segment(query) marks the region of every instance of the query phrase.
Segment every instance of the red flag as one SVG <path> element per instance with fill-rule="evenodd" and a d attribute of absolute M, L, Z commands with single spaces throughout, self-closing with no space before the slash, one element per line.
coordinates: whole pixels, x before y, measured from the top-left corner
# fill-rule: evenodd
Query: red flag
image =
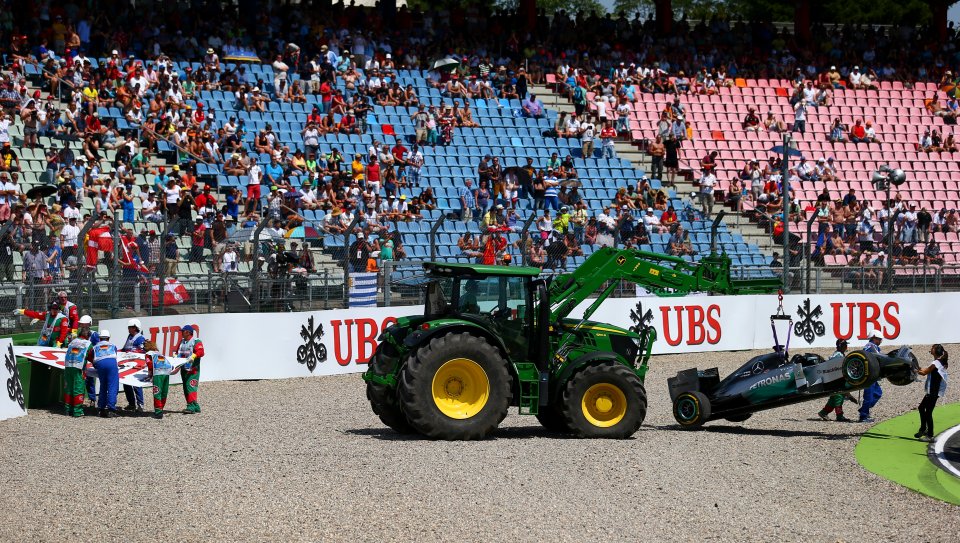
<path fill-rule="evenodd" d="M 112 250 L 112 240 L 107 227 L 92 228 L 88 233 L 87 238 L 87 244 L 85 253 L 86 259 L 86 265 L 89 267 L 96 267 L 99 259 L 99 250 L 104 250 L 101 245 L 102 234 L 106 233 L 109 244 L 105 250 L 108 251 Z"/>
<path fill-rule="evenodd" d="M 138 257 L 139 253 L 138 245 L 133 237 L 121 237 L 121 241 L 119 245 L 120 250 L 119 261 L 123 268 L 128 269 L 132 269 L 144 273 L 149 273 L 149 269 L 140 262 Z"/>
<path fill-rule="evenodd" d="M 164 287 L 164 306 L 181 304 L 189 301 L 190 296 L 188 292 L 181 282 L 173 278 L 167 278 Z M 154 305 L 159 305 L 159 279 L 152 279 L 152 297 Z"/>

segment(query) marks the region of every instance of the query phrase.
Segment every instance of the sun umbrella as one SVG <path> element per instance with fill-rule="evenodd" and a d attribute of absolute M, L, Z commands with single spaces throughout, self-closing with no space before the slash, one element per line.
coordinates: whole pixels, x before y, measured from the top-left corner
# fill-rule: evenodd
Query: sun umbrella
<path fill-rule="evenodd" d="M 310 226 L 305 226 L 301 225 L 287 231 L 284 236 L 286 238 L 321 238 L 320 233 L 314 228 Z"/>
<path fill-rule="evenodd" d="M 431 67 L 435 70 L 452 70 L 459 66 L 460 62 L 452 57 L 447 57 L 436 60 Z"/>
<path fill-rule="evenodd" d="M 256 227 L 238 228 L 228 236 L 228 241 L 241 243 L 253 240 Z M 269 228 L 264 228 L 260 234 L 260 240 L 264 242 L 283 238 Z"/>
<path fill-rule="evenodd" d="M 57 192 L 57 187 L 52 185 L 39 185 L 35 186 L 27 191 L 26 196 L 31 199 L 40 198 L 44 198 L 49 196 Z"/>

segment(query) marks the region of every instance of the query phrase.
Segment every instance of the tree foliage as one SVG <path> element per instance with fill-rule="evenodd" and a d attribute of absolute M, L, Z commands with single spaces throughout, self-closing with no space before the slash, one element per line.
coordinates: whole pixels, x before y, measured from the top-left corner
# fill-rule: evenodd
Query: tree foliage
<path fill-rule="evenodd" d="M 607 13 L 607 9 L 601 4 L 599 0 L 536 0 L 537 9 L 545 12 L 546 14 L 551 15 L 562 10 L 571 15 L 580 12 L 587 14 L 594 13 L 601 15 Z M 520 0 L 494 0 L 493 4 L 499 7 L 509 9 L 517 9 Z"/>
<path fill-rule="evenodd" d="M 814 21 L 827 23 L 856 24 L 868 23 L 881 24 L 925 24 L 930 22 L 932 14 L 930 0 L 811 0 L 811 16 Z M 690 19 L 707 19 L 717 16 L 769 21 L 790 21 L 794 19 L 797 0 L 672 0 L 672 8 L 676 17 L 685 16 Z M 614 0 L 613 11 L 631 15 L 638 12 L 644 15 L 653 12 L 654 0 Z M 951 4 L 958 0 L 944 0 Z"/>

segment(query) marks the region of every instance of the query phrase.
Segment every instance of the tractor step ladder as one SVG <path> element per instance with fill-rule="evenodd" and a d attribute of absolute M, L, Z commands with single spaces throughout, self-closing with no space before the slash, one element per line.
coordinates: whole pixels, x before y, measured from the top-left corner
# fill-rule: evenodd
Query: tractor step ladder
<path fill-rule="evenodd" d="M 539 376 L 539 372 L 534 364 L 530 363 L 516 363 L 519 385 L 519 413 L 523 415 L 536 415 L 539 411 L 540 383 Z"/>

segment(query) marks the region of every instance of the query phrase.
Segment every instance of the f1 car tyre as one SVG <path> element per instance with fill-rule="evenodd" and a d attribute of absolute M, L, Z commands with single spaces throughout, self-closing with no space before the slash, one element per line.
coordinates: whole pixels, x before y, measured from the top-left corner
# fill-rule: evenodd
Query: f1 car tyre
<path fill-rule="evenodd" d="M 682 428 L 697 428 L 701 426 L 709 419 L 711 412 L 711 407 L 709 399 L 699 391 L 690 391 L 679 394 L 674 402 L 673 407 L 674 417 Z"/>
<path fill-rule="evenodd" d="M 402 434 L 412 433 L 414 430 L 407 420 L 399 404 L 396 387 L 392 388 L 388 386 L 371 382 L 367 382 L 366 394 L 373 411 L 385 425 Z M 369 369 L 378 375 L 386 375 L 395 369 L 387 366 L 388 362 L 384 360 L 387 350 L 393 350 L 393 346 L 386 342 L 381 342 L 376 353 L 371 360 Z"/>
<path fill-rule="evenodd" d="M 512 381 L 506 362 L 498 350 L 484 339 L 465 333 L 451 333 L 431 340 L 415 352 L 401 372 L 398 388 L 399 402 L 408 422 L 419 432 L 434 439 L 457 440 L 481 439 L 489 435 L 506 416 L 512 397 L 511 387 Z"/>
<path fill-rule="evenodd" d="M 613 361 L 606 361 L 585 367 L 569 379 L 563 391 L 561 409 L 565 422 L 571 432 L 578 437 L 623 439 L 632 436 L 640 427 L 645 417 L 647 406 L 646 392 L 642 382 L 632 370 L 623 364 Z"/>
<path fill-rule="evenodd" d="M 725 420 L 735 423 L 740 423 L 745 421 L 749 419 L 752 415 L 752 413 L 743 414 L 730 416 L 725 417 Z"/>
<path fill-rule="evenodd" d="M 853 387 L 859 387 L 877 380 L 880 376 L 880 366 L 879 362 L 873 354 L 865 351 L 855 351 L 847 354 L 842 363 L 842 374 L 847 384 Z"/>
<path fill-rule="evenodd" d="M 905 386 L 917 381 L 917 372 L 919 368 L 919 363 L 915 356 L 911 352 L 910 357 L 910 367 L 899 370 L 887 376 L 888 381 L 895 386 Z"/>

